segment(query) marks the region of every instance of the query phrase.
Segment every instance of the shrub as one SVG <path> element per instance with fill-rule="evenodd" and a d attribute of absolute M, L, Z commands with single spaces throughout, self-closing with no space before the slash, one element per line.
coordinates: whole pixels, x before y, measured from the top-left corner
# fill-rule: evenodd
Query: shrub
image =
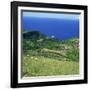
<path fill-rule="evenodd" d="M 67 57 L 71 60 L 75 61 L 79 61 L 79 50 L 75 49 L 70 50 L 72 51 L 67 51 Z"/>

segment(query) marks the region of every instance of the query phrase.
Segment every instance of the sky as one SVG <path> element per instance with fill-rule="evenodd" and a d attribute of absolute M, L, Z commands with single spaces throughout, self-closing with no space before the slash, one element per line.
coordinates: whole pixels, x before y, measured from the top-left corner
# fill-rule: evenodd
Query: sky
<path fill-rule="evenodd" d="M 78 20 L 79 18 L 79 14 L 72 14 L 64 13 L 66 14 L 62 13 L 59 14 L 57 13 L 51 14 L 53 13 L 49 13 L 35 12 L 23 12 L 23 16 L 26 17 L 34 18 L 32 17 L 39 18 L 50 18 L 61 19 L 74 20 Z"/>
<path fill-rule="evenodd" d="M 24 11 L 22 14 L 22 29 L 25 31 L 39 31 L 44 34 L 50 37 L 52 37 L 52 36 L 58 39 L 62 39 L 60 40 L 74 38 L 79 38 L 79 26 L 80 14 L 76 14 L 72 13 L 74 14 L 68 13 L 54 13 L 38 12 L 30 12 Z"/>

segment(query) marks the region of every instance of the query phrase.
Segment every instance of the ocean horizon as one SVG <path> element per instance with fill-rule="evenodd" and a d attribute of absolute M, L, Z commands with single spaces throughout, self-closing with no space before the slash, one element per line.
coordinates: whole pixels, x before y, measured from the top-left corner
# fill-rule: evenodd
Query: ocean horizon
<path fill-rule="evenodd" d="M 22 19 L 22 30 L 27 31 L 38 31 L 45 35 L 49 36 L 50 38 L 52 36 L 58 39 L 63 40 L 73 38 L 79 38 L 79 19 L 68 19 L 58 18 L 60 19 L 56 18 L 45 18 L 35 17 L 31 17 L 23 16 Z"/>

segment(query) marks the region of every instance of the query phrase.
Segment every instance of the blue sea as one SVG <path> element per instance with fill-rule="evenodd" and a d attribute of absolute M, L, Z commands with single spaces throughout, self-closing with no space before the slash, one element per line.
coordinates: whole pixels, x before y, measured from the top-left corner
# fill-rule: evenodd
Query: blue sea
<path fill-rule="evenodd" d="M 75 19 L 72 19 L 68 20 L 70 19 L 65 19 L 51 18 L 45 18 L 31 17 L 23 17 L 22 20 L 22 29 L 25 31 L 40 31 L 41 33 L 46 35 L 50 37 L 53 36 L 58 39 L 63 40 L 69 39 L 72 38 L 79 38 L 79 20 L 77 19 L 73 20 Z"/>

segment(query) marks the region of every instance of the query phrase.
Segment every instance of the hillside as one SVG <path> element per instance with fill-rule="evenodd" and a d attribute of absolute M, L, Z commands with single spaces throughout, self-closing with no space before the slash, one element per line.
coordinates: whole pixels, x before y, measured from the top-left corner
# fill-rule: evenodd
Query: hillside
<path fill-rule="evenodd" d="M 67 59 L 71 59 L 75 60 L 76 58 L 76 61 L 79 57 L 79 49 L 78 51 L 79 47 L 79 40 L 76 38 L 71 39 L 67 40 L 59 40 L 55 38 L 51 38 L 44 35 L 37 31 L 33 31 L 29 32 L 23 33 L 23 49 L 25 53 L 26 55 L 26 53 L 28 54 L 30 52 L 35 55 L 35 54 L 39 53 L 37 54 L 42 56 L 43 55 L 47 57 L 54 56 L 55 59 L 56 57 L 60 59 L 60 57 L 67 58 Z M 54 51 L 49 51 L 52 50 Z M 54 53 L 57 52 L 59 53 Z M 46 50 L 47 48 L 47 52 Z M 62 54 L 59 54 L 60 53 Z"/>
<path fill-rule="evenodd" d="M 57 75 L 63 75 L 78 74 L 79 72 L 79 40 L 78 38 L 74 38 L 66 40 L 59 40 L 53 37 L 50 37 L 43 34 L 37 31 L 31 31 L 29 32 L 24 32 L 23 35 L 23 64 L 22 62 L 23 70 L 23 76 L 40 76 Z"/>

